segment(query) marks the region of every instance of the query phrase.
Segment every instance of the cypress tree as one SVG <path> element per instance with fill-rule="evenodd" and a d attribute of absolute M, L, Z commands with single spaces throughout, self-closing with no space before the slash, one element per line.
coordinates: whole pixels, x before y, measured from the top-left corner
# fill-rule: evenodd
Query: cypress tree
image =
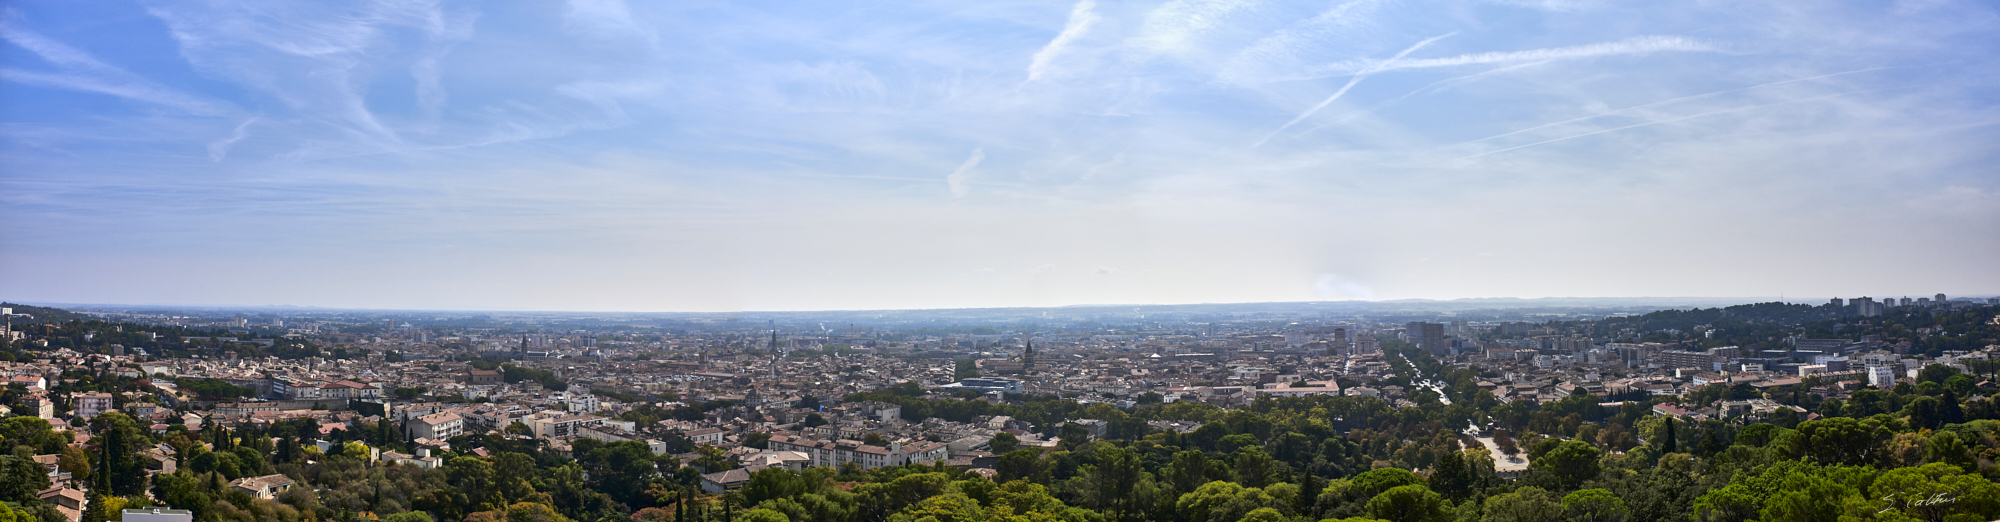
<path fill-rule="evenodd" d="M 1665 426 L 1666 433 L 1665 435 L 1662 454 L 1672 453 L 1676 452 L 1677 446 L 1677 442 L 1675 424 L 1675 420 L 1673 416 L 1667 416 Z"/>
<path fill-rule="evenodd" d="M 104 496 L 100 491 L 94 491 L 89 497 L 87 506 L 81 516 L 81 522 L 106 522 L 110 519 Z"/>
<path fill-rule="evenodd" d="M 1962 423 L 1966 421 L 1964 412 L 1954 391 L 1946 390 L 1940 399 L 1939 416 L 1942 425 Z"/>

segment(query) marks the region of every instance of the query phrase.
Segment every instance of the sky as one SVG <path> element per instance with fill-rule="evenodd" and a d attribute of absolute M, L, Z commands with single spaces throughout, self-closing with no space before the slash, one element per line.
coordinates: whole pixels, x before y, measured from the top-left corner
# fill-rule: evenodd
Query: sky
<path fill-rule="evenodd" d="M 17 0 L 0 4 L 0 298 L 33 302 L 541 310 L 698 311 L 923 308 L 1545 296 L 1914 296 L 2000 293 L 2000 6 L 1985 1 L 1815 2 L 1516 0 L 802 2 L 106 1 Z"/>

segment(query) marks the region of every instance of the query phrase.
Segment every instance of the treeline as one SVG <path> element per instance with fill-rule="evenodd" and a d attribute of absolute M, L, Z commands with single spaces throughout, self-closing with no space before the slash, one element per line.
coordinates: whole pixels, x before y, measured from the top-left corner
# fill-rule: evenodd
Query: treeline
<path fill-rule="evenodd" d="M 467 361 L 468 365 L 481 370 L 499 370 L 502 374 L 502 379 L 508 383 L 519 383 L 525 381 L 532 381 L 541 385 L 544 389 L 552 391 L 565 391 L 568 387 L 567 382 L 559 378 L 551 371 L 523 367 L 514 365 L 498 359 L 486 358 L 475 358 Z"/>
<path fill-rule="evenodd" d="M 1973 351 L 2000 341 L 2000 326 L 1987 321 L 1995 315 L 1995 307 L 1981 306 L 1955 311 L 1915 306 L 1886 308 L 1881 316 L 1865 317 L 1855 315 L 1850 307 L 1817 306 L 1774 302 L 1705 309 L 1661 310 L 1637 316 L 1607 318 L 1593 321 L 1552 322 L 1545 325 L 1557 331 L 1632 341 L 1687 342 L 1703 349 L 1721 346 L 1733 346 L 1766 351 L 1783 351 L 1790 348 L 1784 339 L 1797 335 L 1809 338 L 1857 340 L 1872 335 L 1889 342 L 1911 341 L 1911 353 L 1935 357 L 1949 351 Z M 1710 333 L 1696 332 L 1697 327 L 1709 327 Z"/>
<path fill-rule="evenodd" d="M 193 379 L 185 378 L 178 378 L 173 380 L 177 387 L 201 400 L 208 400 L 213 401 L 256 397 L 256 390 L 250 388 L 233 385 L 225 381 L 212 378 Z"/>

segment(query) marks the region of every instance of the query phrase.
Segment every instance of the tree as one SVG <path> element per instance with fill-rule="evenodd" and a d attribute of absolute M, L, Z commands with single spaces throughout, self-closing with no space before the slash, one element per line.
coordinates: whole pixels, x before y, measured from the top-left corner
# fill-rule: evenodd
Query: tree
<path fill-rule="evenodd" d="M 1091 437 L 1088 429 L 1075 423 L 1064 423 L 1061 427 L 1058 436 L 1062 445 L 1073 449 L 1088 441 Z"/>
<path fill-rule="evenodd" d="M 1917 380 L 1919 382 L 1931 382 L 1943 384 L 1951 377 L 1959 374 L 1956 368 L 1940 364 L 1930 364 L 1920 370 Z"/>
<path fill-rule="evenodd" d="M 746 511 L 736 517 L 733 522 L 791 522 L 787 516 L 776 511 L 767 509 L 754 510 Z M 899 519 L 892 517 L 890 520 L 894 521 Z M 942 519 L 938 519 L 942 522 L 949 522 Z"/>
<path fill-rule="evenodd" d="M 1664 426 L 1664 434 L 1662 448 L 1662 454 L 1673 453 L 1677 452 L 1677 433 L 1675 419 L 1672 415 L 1665 417 Z"/>
<path fill-rule="evenodd" d="M 1524 486 L 1514 491 L 1489 498 L 1485 504 L 1482 522 L 1554 522 L 1561 519 L 1564 508 L 1555 494 L 1534 486 Z"/>
<path fill-rule="evenodd" d="M 1095 449 L 1097 465 L 1085 467 L 1081 483 L 1087 489 L 1086 493 L 1097 509 L 1111 512 L 1115 515 L 1130 515 L 1134 510 L 1134 495 L 1142 481 L 1150 483 L 1150 475 L 1144 471 L 1144 467 L 1138 456 L 1128 450 L 1107 444 L 1101 444 Z"/>
<path fill-rule="evenodd" d="M 1534 460 L 1530 464 L 1530 472 L 1541 476 L 1555 484 L 1561 485 L 1562 489 L 1573 489 L 1584 482 L 1595 478 L 1599 472 L 1599 458 L 1602 452 L 1584 441 L 1563 441 L 1554 449 Z"/>
<path fill-rule="evenodd" d="M 1441 496 L 1421 485 L 1408 485 L 1389 489 L 1367 501 L 1367 510 L 1371 517 L 1392 522 L 1443 522 L 1450 519 L 1450 513 L 1444 509 L 1445 501 Z"/>
<path fill-rule="evenodd" d="M 80 522 L 107 522 L 110 517 L 107 504 L 106 499 L 101 492 L 93 492 L 88 498 Z"/>
<path fill-rule="evenodd" d="M 1503 431 L 1496 431 L 1492 437 L 1497 447 L 1502 453 L 1510 458 L 1520 453 L 1520 449 L 1516 440 Z"/>
<path fill-rule="evenodd" d="M 448 482 L 474 506 L 496 508 L 503 505 L 495 499 L 489 503 L 489 495 L 493 494 L 496 488 L 496 479 L 491 465 L 485 460 L 476 457 L 463 456 L 453 458 L 445 463 L 445 471 Z"/>
<path fill-rule="evenodd" d="M 0 503 L 0 522 L 34 522 L 33 516 L 24 511 L 19 511 L 15 510 L 10 506 L 4 503 Z"/>
<path fill-rule="evenodd" d="M 1045 482 L 1047 470 L 1041 458 L 1039 449 L 1025 448 L 1002 455 L 995 467 L 997 474 L 997 480 L 1003 483 L 1021 479 L 1027 479 L 1034 482 Z"/>
<path fill-rule="evenodd" d="M 558 513 L 548 505 L 535 503 L 523 502 L 507 506 L 503 512 L 499 512 L 499 521 L 510 522 L 574 522 L 574 521 Z M 467 522 L 474 522 L 474 517 L 482 515 L 482 513 L 472 513 L 465 518 Z"/>
<path fill-rule="evenodd" d="M 978 502 L 962 494 L 952 493 L 925 498 L 889 518 L 889 522 L 981 522 L 984 517 Z M 769 522 L 789 521 L 781 515 Z M 760 520 L 747 521 L 743 518 L 738 518 L 738 522 L 765 522 Z"/>
<path fill-rule="evenodd" d="M 1261 449 L 1254 447 L 1249 447 L 1236 452 L 1233 468 L 1237 482 L 1249 487 L 1263 487 L 1269 485 L 1275 481 L 1279 464 Z"/>
<path fill-rule="evenodd" d="M 1197 450 L 1185 450 L 1175 454 L 1171 463 L 1162 472 L 1167 483 L 1177 492 L 1190 492 L 1207 482 L 1206 475 L 1208 468 L 1208 460 L 1204 452 Z"/>
<path fill-rule="evenodd" d="M 1909 403 L 1905 410 L 1905 414 L 1907 415 L 1912 426 L 1929 430 L 1933 430 L 1942 425 L 1942 418 L 1939 411 L 1939 399 L 1935 397 L 1919 397 Z"/>
<path fill-rule="evenodd" d="M 1623 522 L 1630 517 L 1630 511 L 1621 500 L 1605 489 L 1584 489 L 1572 493 L 1564 497 L 1562 502 L 1564 515 L 1574 522 Z"/>
<path fill-rule="evenodd" d="M 46 468 L 28 458 L 15 455 L 0 455 L 0 501 L 22 503 L 40 503 L 36 493 L 51 486 Z M 27 418 L 42 422 L 39 418 L 27 417 L 16 417 L 15 419 Z"/>
<path fill-rule="evenodd" d="M 1010 433 L 1002 431 L 993 436 L 990 440 L 989 445 L 991 453 L 998 455 L 1003 455 L 1013 451 L 1019 447 L 1019 438 Z"/>
<path fill-rule="evenodd" d="M 726 451 L 711 445 L 703 445 L 697 450 L 701 456 L 688 464 L 700 468 L 706 473 L 712 473 L 734 469 L 737 464 L 735 460 L 728 458 Z"/>
<path fill-rule="evenodd" d="M 1291 519 L 1285 516 L 1283 512 L 1273 508 L 1266 507 L 1256 509 L 1246 514 L 1239 522 L 1289 522 Z"/>
<path fill-rule="evenodd" d="M 71 446 L 64 446 L 59 461 L 59 470 L 71 473 L 73 479 L 80 482 L 88 482 L 92 476 L 92 464 L 89 454 L 82 448 Z"/>
<path fill-rule="evenodd" d="M 52 429 L 47 420 L 31 416 L 15 416 L 0 420 L 0 442 L 4 442 L 5 446 L 0 448 L 11 451 L 0 451 L 0 454 L 12 454 L 11 448 L 23 446 L 29 447 L 32 454 L 58 454 L 68 442 L 62 435 Z"/>
<path fill-rule="evenodd" d="M 1992 520 L 2000 517 L 2000 486 L 1979 476 L 1967 474 L 1956 467 L 1939 462 L 1916 467 L 1899 468 L 1885 472 L 1870 486 L 1871 513 L 1896 512 L 1911 519 L 1926 520 Z"/>
<path fill-rule="evenodd" d="M 148 443 L 131 417 L 115 412 L 108 412 L 92 418 L 90 423 L 97 436 L 90 440 L 94 452 L 103 461 L 95 463 L 100 472 L 105 475 L 105 493 L 115 496 L 137 495 L 144 491 L 148 475 L 137 452 Z"/>
<path fill-rule="evenodd" d="M 1447 451 L 1442 454 L 1434 464 L 1428 481 L 1432 489 L 1449 499 L 1458 500 L 1469 494 L 1475 479 L 1463 456 L 1457 451 Z"/>
<path fill-rule="evenodd" d="M 1926 443 L 1924 450 L 1926 462 L 1948 464 L 1966 470 L 1977 470 L 1977 464 L 1970 449 L 1960 438 L 1957 434 L 1951 431 L 1938 431 Z"/>

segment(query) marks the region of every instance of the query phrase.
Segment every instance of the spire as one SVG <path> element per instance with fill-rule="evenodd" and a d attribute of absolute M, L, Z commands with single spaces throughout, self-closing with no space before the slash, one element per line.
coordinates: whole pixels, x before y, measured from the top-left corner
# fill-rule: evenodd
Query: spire
<path fill-rule="evenodd" d="M 1023 361 L 1022 372 L 1024 375 L 1032 371 L 1034 359 L 1034 351 L 1031 336 L 1026 342 L 1026 347 L 1023 354 L 1022 363 Z"/>

